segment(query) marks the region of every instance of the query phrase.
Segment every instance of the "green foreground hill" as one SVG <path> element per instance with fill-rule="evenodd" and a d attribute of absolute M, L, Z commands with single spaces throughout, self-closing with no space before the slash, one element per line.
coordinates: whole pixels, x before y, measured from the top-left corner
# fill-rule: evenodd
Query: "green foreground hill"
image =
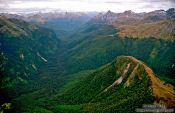
<path fill-rule="evenodd" d="M 86 112 L 98 113 L 96 112 L 113 113 L 111 112 L 124 113 L 122 112 L 128 113 L 135 112 L 136 108 L 142 108 L 142 105 L 147 104 L 163 104 L 169 107 L 175 107 L 175 93 L 174 88 L 171 84 L 166 84 L 162 81 L 158 79 L 154 73 L 147 65 L 142 62 L 131 56 L 120 56 L 111 62 L 99 68 L 88 74 L 77 74 L 78 78 L 79 79 L 75 78 L 69 81 L 57 94 L 53 96 L 49 99 L 44 101 L 44 98 L 38 105 L 32 106 L 33 110 L 25 108 L 27 106 L 23 106 L 26 111 L 30 112 L 39 111 L 38 108 L 49 112 L 60 112 L 58 113 L 66 112 L 71 113 Z M 21 102 L 23 103 L 23 98 L 21 98 Z M 21 104 L 24 105 L 26 104 Z"/>

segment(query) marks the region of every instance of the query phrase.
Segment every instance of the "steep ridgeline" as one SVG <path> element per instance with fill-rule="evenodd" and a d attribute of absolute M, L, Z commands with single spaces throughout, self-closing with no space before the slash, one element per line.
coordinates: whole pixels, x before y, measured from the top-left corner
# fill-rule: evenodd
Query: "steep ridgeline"
<path fill-rule="evenodd" d="M 12 97 L 20 93 L 19 89 L 15 89 L 17 85 L 22 85 L 27 83 L 27 80 L 34 78 L 34 74 L 37 72 L 41 65 L 43 65 L 47 64 L 49 57 L 53 55 L 58 48 L 59 44 L 59 41 L 53 31 L 48 29 L 42 28 L 30 23 L 25 22 L 25 21 L 14 19 L 7 19 L 6 17 L 2 16 L 0 18 L 0 71 L 1 75 L 0 76 L 0 89 L 2 93 L 0 93 L 0 104 L 4 104 L 2 103 L 7 100 L 6 96 L 12 96 Z M 14 92 L 12 93 L 7 93 L 9 92 Z M 14 90 L 18 90 L 17 92 Z M 3 92 L 5 92 L 4 96 Z"/>
<path fill-rule="evenodd" d="M 175 45 L 175 34 L 174 36 L 175 31 L 174 16 L 173 17 L 174 12 L 170 10 L 167 11 L 159 10 L 147 13 L 135 13 L 131 11 L 126 11 L 123 13 L 114 13 L 109 11 L 105 14 L 101 14 L 95 17 L 85 25 L 81 29 L 71 36 L 68 50 L 64 54 L 65 59 L 66 57 L 67 70 L 70 70 L 72 72 L 76 72 L 80 70 L 94 69 L 108 62 L 109 62 L 117 56 L 124 55 L 130 55 L 140 59 L 145 62 L 158 74 L 168 78 L 174 79 L 175 61 L 175 51 L 174 53 Z M 173 80 L 167 79 L 169 82 L 173 83 Z"/>
<path fill-rule="evenodd" d="M 110 63 L 103 66 L 94 71 L 92 74 L 87 75 L 82 79 L 78 79 L 78 82 L 70 81 L 69 85 L 65 87 L 53 98 L 51 103 L 47 103 L 44 107 L 54 112 L 94 112 L 92 113 L 101 112 L 107 112 L 105 113 L 114 112 L 121 113 L 125 112 L 126 113 L 135 112 L 136 108 L 141 108 L 143 104 L 161 104 L 165 105 L 170 108 L 175 106 L 175 93 L 174 88 L 171 84 L 166 84 L 162 81 L 158 79 L 152 70 L 145 64 L 141 61 L 131 56 L 120 56 Z"/>

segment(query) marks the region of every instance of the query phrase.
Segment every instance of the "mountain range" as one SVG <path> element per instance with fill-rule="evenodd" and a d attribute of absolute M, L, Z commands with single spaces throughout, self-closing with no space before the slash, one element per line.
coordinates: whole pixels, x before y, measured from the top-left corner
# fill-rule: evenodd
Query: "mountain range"
<path fill-rule="evenodd" d="M 31 113 L 35 112 L 48 113 L 72 113 L 87 112 L 94 113 L 103 112 L 108 113 L 112 112 L 123 113 L 123 112 L 130 113 L 136 112 L 136 109 L 142 108 L 143 105 L 164 105 L 170 109 L 175 107 L 175 92 L 174 88 L 175 82 L 175 32 L 175 8 L 166 10 L 158 10 L 146 13 L 136 13 L 129 10 L 122 13 L 116 13 L 109 11 L 105 13 L 89 12 L 84 13 L 76 12 L 61 12 L 26 14 L 16 15 L 18 14 L 0 14 L 0 75 L 0 112 L 4 112 Z"/>

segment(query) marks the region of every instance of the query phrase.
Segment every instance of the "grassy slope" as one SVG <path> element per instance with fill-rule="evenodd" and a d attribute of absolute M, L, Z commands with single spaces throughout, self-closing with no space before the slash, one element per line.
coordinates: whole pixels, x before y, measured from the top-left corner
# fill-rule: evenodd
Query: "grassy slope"
<path fill-rule="evenodd" d="M 138 38 L 143 38 L 148 37 L 146 38 L 153 37 L 160 39 L 169 40 L 173 40 L 171 41 L 175 40 L 175 33 L 174 35 L 175 27 L 175 21 L 173 20 L 165 20 L 163 21 L 156 22 L 150 23 L 142 23 L 134 25 L 119 25 L 121 26 L 116 25 L 114 25 L 120 29 L 120 32 L 118 33 L 120 37 L 130 37 L 135 38 L 140 37 Z"/>

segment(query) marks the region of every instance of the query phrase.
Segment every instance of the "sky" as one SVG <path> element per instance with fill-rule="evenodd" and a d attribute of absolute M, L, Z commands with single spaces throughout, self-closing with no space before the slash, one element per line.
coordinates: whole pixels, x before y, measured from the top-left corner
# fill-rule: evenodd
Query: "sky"
<path fill-rule="evenodd" d="M 114 12 L 122 12 L 126 10 L 131 10 L 135 12 L 147 12 L 155 10 L 162 9 L 166 10 L 170 8 L 175 8 L 175 0 L 0 0 L 0 12 L 17 13 L 22 13 L 39 12 L 47 12 L 59 10 L 62 11 L 73 11 L 77 12 L 92 11 L 98 11 L 96 12 L 106 11 L 110 10 Z"/>

